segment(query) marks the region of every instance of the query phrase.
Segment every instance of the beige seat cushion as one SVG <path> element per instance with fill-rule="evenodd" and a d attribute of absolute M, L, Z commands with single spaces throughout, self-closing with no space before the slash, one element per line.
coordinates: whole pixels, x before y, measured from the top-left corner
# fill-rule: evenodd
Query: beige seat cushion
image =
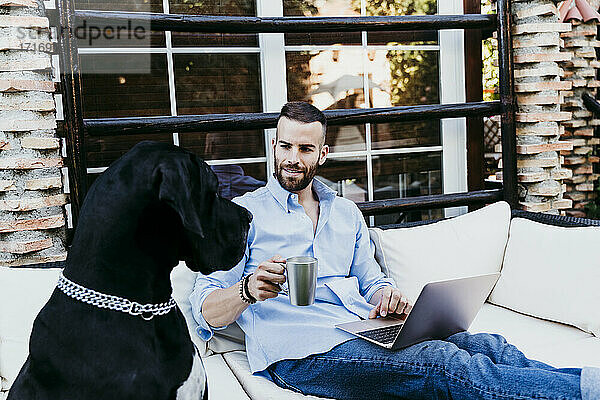
<path fill-rule="evenodd" d="M 209 399 L 250 400 L 239 382 L 231 370 L 225 362 L 221 354 L 216 354 L 207 357 L 203 357 L 203 362 L 208 380 Z"/>
<path fill-rule="evenodd" d="M 52 269 L 26 268 L 12 269 L 0 266 L 0 373 L 2 389 L 5 390 L 9 388 L 16 377 L 28 354 L 28 345 L 34 319 L 48 300 L 57 283 L 60 269 Z"/>
<path fill-rule="evenodd" d="M 469 329 L 473 333 L 482 332 L 502 334 L 510 343 L 516 345 L 529 358 L 544 362 L 556 367 L 565 367 L 600 366 L 600 339 L 579 329 L 568 325 L 547 321 L 515 312 L 505 308 L 486 303 Z"/>
<path fill-rule="evenodd" d="M 311 396 L 305 396 L 299 393 L 286 389 L 281 388 L 265 377 L 254 375 L 250 372 L 249 364 L 245 352 L 241 351 L 236 351 L 223 354 L 225 361 L 251 399 L 258 400 L 293 400 L 308 399 L 317 400 L 322 398 Z"/>

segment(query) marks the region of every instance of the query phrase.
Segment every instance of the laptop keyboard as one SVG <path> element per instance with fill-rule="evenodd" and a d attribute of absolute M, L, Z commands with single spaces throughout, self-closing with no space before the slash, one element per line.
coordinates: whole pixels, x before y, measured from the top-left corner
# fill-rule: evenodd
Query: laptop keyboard
<path fill-rule="evenodd" d="M 403 325 L 399 324 L 386 327 L 369 330 L 365 331 L 357 332 L 357 334 L 368 338 L 384 344 L 388 344 L 393 342 Z"/>

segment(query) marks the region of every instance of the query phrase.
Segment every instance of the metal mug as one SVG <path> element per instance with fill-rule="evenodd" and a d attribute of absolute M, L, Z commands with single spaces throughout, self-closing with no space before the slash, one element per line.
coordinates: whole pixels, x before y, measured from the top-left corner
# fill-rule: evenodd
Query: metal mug
<path fill-rule="evenodd" d="M 289 296 L 291 305 L 302 306 L 306 306 L 314 304 L 317 283 L 318 261 L 316 258 L 308 256 L 299 256 L 288 258 L 285 263 L 286 287 L 282 287 L 283 291 Z"/>

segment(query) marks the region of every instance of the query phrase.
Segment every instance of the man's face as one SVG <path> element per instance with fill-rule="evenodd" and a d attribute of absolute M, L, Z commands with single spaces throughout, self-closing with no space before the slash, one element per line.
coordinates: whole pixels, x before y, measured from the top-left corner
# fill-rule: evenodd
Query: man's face
<path fill-rule="evenodd" d="M 310 184 L 316 173 L 318 166 L 324 164 L 328 151 L 328 146 L 323 144 L 322 124 L 320 122 L 304 123 L 281 117 L 278 123 L 277 130 L 277 138 L 274 144 L 275 166 L 275 176 L 283 188 L 291 192 L 298 192 L 304 189 Z"/>

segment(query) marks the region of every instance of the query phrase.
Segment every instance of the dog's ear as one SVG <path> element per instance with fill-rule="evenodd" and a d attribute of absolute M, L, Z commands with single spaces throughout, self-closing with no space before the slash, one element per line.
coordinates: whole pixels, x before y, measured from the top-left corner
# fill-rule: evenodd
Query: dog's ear
<path fill-rule="evenodd" d="M 185 229 L 194 233 L 204 238 L 204 232 L 201 221 L 206 199 L 203 192 L 203 180 L 204 171 L 200 171 L 200 164 L 194 160 L 195 155 L 191 154 L 183 154 L 183 156 L 168 160 L 168 162 L 161 162 L 155 172 L 155 181 L 158 185 L 158 198 L 169 205 L 177 212 Z"/>

